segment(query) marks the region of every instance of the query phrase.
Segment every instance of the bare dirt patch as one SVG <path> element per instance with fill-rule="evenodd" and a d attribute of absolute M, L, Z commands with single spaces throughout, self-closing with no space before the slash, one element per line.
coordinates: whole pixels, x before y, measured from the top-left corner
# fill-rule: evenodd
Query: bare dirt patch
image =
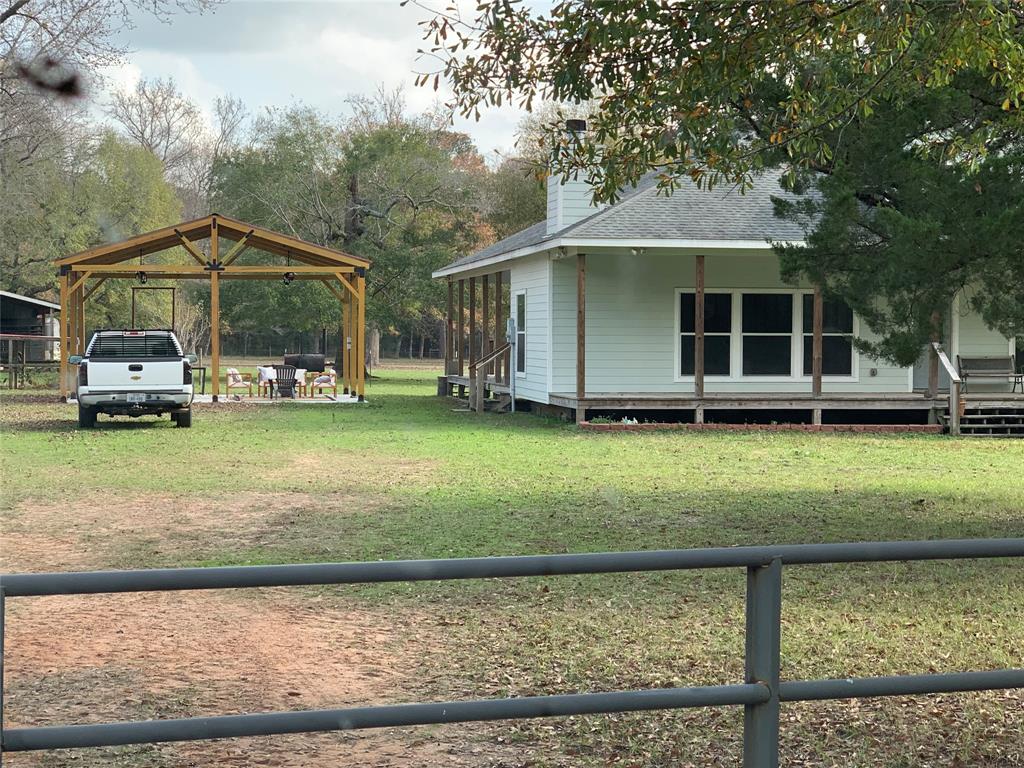
<path fill-rule="evenodd" d="M 201 556 L 209 549 L 226 552 L 260 546 L 287 536 L 290 529 L 299 528 L 305 516 L 347 515 L 374 511 L 381 503 L 377 497 L 364 493 L 336 493 L 258 492 L 175 495 L 157 493 L 122 495 L 109 492 L 100 496 L 82 496 L 71 504 L 30 499 L 18 503 L 4 524 L 5 542 L 0 551 L 0 567 L 13 571 L 40 571 L 105 567 L 119 563 L 124 548 L 134 546 L 157 556 L 164 561 Z"/>
<path fill-rule="evenodd" d="M 358 456 L 358 472 L 356 476 L 360 485 L 384 488 L 430 482 L 440 466 L 440 461 L 429 459 L 414 459 L 391 455 L 380 455 L 361 452 Z M 344 454 L 330 455 L 320 451 L 310 451 L 297 454 L 288 462 L 271 471 L 272 476 L 287 480 L 301 482 L 313 482 L 329 478 L 342 482 L 353 473 L 353 457 Z"/>
<path fill-rule="evenodd" d="M 292 590 L 266 590 L 257 595 L 226 592 L 87 596 L 11 600 L 7 646 L 7 727 L 159 717 L 163 718 L 263 711 L 345 707 L 416 700 L 420 695 L 415 650 L 404 646 L 421 617 L 342 608 L 334 599 L 299 596 Z M 8 759 L 16 766 L 191 765 L 283 766 L 287 768 L 334 765 L 387 766 L 494 765 L 490 747 L 466 741 L 467 731 L 447 729 L 400 729 L 161 745 L 132 753 L 110 750 L 78 750 L 44 755 L 14 754 Z"/>
<path fill-rule="evenodd" d="M 0 546 L 0 570 L 11 572 L 30 572 L 60 570 L 82 570 L 91 564 L 90 555 L 82 544 L 71 537 L 32 532 L 25 530 L 11 530 L 10 526 L 4 525 L 2 546 Z"/>

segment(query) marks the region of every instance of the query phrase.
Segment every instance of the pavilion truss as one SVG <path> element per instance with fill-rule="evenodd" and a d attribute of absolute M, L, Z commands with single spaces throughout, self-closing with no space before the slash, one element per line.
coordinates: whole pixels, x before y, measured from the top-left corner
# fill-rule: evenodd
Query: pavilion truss
<path fill-rule="evenodd" d="M 365 329 L 366 271 L 371 264 L 368 260 L 217 214 L 212 215 L 141 234 L 120 242 L 98 246 L 55 261 L 59 271 L 61 318 L 60 394 L 65 401 L 74 390 L 76 371 L 68 359 L 73 355 L 83 355 L 87 346 L 85 314 L 88 300 L 102 284 L 111 279 L 148 280 L 208 280 L 210 284 L 211 371 L 213 401 L 221 397 L 220 355 L 220 284 L 222 280 L 310 280 L 322 282 L 339 301 L 342 359 L 335 364 L 346 394 L 365 399 Z M 181 247 L 190 260 L 185 263 L 147 263 L 145 256 Z M 260 251 L 282 258 L 283 264 L 244 264 L 247 251 Z M 205 252 L 200 246 L 203 240 L 209 241 Z"/>

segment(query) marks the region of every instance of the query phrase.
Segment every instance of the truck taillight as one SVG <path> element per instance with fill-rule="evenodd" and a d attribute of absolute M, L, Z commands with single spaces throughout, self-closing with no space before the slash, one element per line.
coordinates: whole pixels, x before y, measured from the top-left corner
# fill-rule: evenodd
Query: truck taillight
<path fill-rule="evenodd" d="M 82 361 L 79 365 L 78 370 L 78 385 L 88 385 L 88 367 L 86 361 Z"/>
<path fill-rule="evenodd" d="M 192 366 L 187 360 L 183 362 L 183 384 L 191 385 L 193 380 L 192 373 Z"/>

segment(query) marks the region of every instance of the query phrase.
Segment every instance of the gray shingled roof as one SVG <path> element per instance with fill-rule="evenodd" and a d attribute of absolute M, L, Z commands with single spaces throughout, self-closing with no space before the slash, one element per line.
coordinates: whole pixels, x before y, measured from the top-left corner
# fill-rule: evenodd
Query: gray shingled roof
<path fill-rule="evenodd" d="M 754 186 L 742 194 L 736 187 L 720 186 L 708 192 L 686 181 L 670 195 L 658 191 L 655 175 L 646 177 L 617 203 L 550 235 L 546 235 L 546 221 L 541 221 L 480 251 L 452 262 L 445 269 L 463 266 L 555 239 L 651 240 L 656 239 L 775 241 L 803 241 L 805 233 L 801 226 L 789 220 L 775 217 L 771 196 L 794 200 L 799 197 L 779 187 L 780 170 L 769 170 L 756 177 Z"/>

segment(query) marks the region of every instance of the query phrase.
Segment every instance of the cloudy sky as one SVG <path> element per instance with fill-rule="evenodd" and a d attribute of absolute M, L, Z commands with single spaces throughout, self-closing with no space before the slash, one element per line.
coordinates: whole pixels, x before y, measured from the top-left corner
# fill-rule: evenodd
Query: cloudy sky
<path fill-rule="evenodd" d="M 414 71 L 418 68 L 416 50 L 422 45 L 419 23 L 428 13 L 412 5 L 402 7 L 399 0 L 230 0 L 204 15 L 176 13 L 165 23 L 140 14 L 135 19 L 134 28 L 123 32 L 120 40 L 132 49 L 125 63 L 107 72 L 109 87 L 132 87 L 139 78 L 174 77 L 182 90 L 208 111 L 214 97 L 230 94 L 242 98 L 252 113 L 264 107 L 303 103 L 337 116 L 346 113 L 345 98 L 351 94 L 371 93 L 379 86 L 403 86 L 411 109 L 418 110 L 429 108 L 439 96 L 430 88 L 414 87 Z M 514 108 L 490 109 L 478 121 L 456 119 L 456 127 L 470 134 L 484 155 L 511 149 L 520 112 Z M 442 8 L 449 0 L 427 0 Z M 476 4 L 465 2 L 468 11 Z"/>

